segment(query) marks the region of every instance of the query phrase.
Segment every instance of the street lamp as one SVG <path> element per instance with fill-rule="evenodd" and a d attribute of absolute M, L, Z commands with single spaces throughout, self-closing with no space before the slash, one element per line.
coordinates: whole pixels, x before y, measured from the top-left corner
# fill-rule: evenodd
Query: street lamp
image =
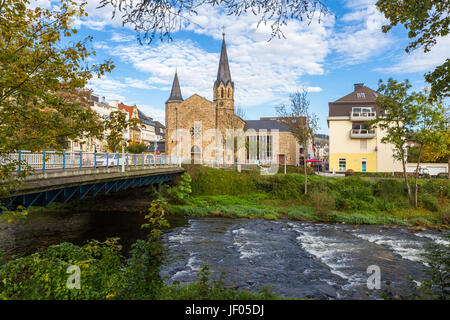
<path fill-rule="evenodd" d="M 124 153 L 125 149 L 124 151 L 125 145 L 125 139 L 122 139 L 122 157 L 124 157 L 125 151 Z M 125 162 L 124 160 L 126 159 L 122 159 L 122 170 L 121 170 L 123 174 L 125 171 Z"/>

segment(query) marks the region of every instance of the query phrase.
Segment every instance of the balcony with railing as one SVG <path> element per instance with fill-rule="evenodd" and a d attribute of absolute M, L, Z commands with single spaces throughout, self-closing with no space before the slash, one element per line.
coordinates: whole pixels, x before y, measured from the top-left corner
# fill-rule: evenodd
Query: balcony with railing
<path fill-rule="evenodd" d="M 350 137 L 354 139 L 366 139 L 375 138 L 376 134 L 376 130 L 374 129 L 352 129 L 350 132 Z"/>
<path fill-rule="evenodd" d="M 372 112 L 365 112 L 367 111 L 362 112 L 358 112 L 352 111 L 350 115 L 350 120 L 353 121 L 365 121 L 374 120 L 376 117 L 376 112 L 370 111 Z"/>

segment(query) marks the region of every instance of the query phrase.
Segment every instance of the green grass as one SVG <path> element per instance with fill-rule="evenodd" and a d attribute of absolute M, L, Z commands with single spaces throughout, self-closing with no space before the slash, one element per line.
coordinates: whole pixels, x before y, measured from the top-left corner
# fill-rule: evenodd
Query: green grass
<path fill-rule="evenodd" d="M 239 289 L 231 287 L 224 287 L 223 285 L 214 283 L 204 284 L 200 281 L 198 281 L 188 284 L 175 284 L 164 286 L 163 287 L 160 294 L 159 299 L 164 300 L 276 300 L 281 299 L 267 288 L 263 288 L 256 292 L 251 291 L 244 289 Z"/>
<path fill-rule="evenodd" d="M 169 205 L 169 212 L 173 214 L 179 214 L 189 216 L 216 216 L 234 218 L 262 218 L 268 220 L 286 219 L 304 221 L 331 222 L 354 224 L 378 224 L 433 227 L 446 227 L 442 223 L 440 214 L 436 212 L 430 212 L 422 209 L 416 210 L 411 209 L 397 210 L 390 212 L 384 212 L 344 211 L 332 210 L 328 212 L 316 212 L 315 209 L 299 201 L 297 204 L 287 204 L 282 201 L 273 201 L 268 205 L 264 198 L 258 201 L 250 202 L 247 197 L 242 198 L 238 196 L 223 196 L 223 200 L 220 196 L 203 196 L 199 197 L 192 197 L 187 204 L 179 205 Z"/>
<path fill-rule="evenodd" d="M 356 224 L 380 224 L 431 227 L 448 227 L 450 186 L 448 180 L 442 179 L 419 180 L 419 209 L 413 209 L 409 204 L 404 183 L 401 179 L 385 177 L 367 179 L 355 176 L 339 178 L 316 176 L 308 176 L 308 194 L 304 196 L 304 176 L 299 173 L 278 174 L 267 176 L 260 175 L 256 172 L 246 172 L 240 173 L 230 170 L 203 168 L 194 168 L 192 184 L 192 194 L 183 205 L 169 204 L 169 213 L 196 216 L 219 216 L 235 218 L 260 218 L 268 220 L 285 219 Z"/>

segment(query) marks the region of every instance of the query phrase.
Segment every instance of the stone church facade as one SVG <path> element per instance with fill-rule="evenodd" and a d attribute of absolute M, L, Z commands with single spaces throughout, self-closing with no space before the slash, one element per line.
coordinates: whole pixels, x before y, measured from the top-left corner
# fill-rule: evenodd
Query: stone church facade
<path fill-rule="evenodd" d="M 226 47 L 225 40 L 223 38 L 217 76 L 213 84 L 213 102 L 195 93 L 187 99 L 183 99 L 177 73 L 175 73 L 171 93 L 165 105 L 166 143 L 166 154 L 192 160 L 197 163 L 213 160 L 229 164 L 234 162 L 257 163 L 263 164 L 276 162 L 280 164 L 299 165 L 302 149 L 294 137 L 278 118 L 266 118 L 245 121 L 235 114 L 234 103 L 235 87 L 231 77 Z M 231 139 L 227 131 L 232 129 L 235 134 Z"/>
<path fill-rule="evenodd" d="M 177 73 L 175 73 L 171 94 L 165 105 L 166 137 L 166 154 L 174 156 L 190 157 L 206 160 L 216 160 L 223 161 L 227 156 L 224 146 L 226 133 L 226 129 L 243 130 L 245 125 L 245 121 L 235 114 L 234 103 L 235 88 L 231 77 L 226 48 L 225 39 L 223 39 L 217 77 L 213 85 L 213 101 L 210 101 L 196 93 L 184 100 L 181 93 L 180 85 Z"/>

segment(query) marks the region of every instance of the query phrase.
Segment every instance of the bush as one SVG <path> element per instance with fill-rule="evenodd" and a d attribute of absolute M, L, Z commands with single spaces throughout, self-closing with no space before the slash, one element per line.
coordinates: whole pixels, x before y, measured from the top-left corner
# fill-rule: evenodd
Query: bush
<path fill-rule="evenodd" d="M 448 179 L 448 173 L 442 172 L 441 172 L 437 174 L 436 178 L 447 179 Z"/>
<path fill-rule="evenodd" d="M 48 299 L 55 300 L 78 299 L 109 299 L 113 298 L 126 299 L 154 299 L 158 297 L 163 283 L 160 274 L 160 269 L 164 256 L 165 250 L 161 241 L 162 229 L 168 226 L 162 204 L 158 202 L 153 202 L 149 209 L 149 213 L 145 217 L 148 222 L 142 226 L 150 228 L 148 239 L 137 241 L 132 247 L 130 258 L 124 263 L 120 252 L 121 248 L 117 238 L 108 239 L 104 242 L 93 240 L 82 247 L 67 243 L 51 246 L 44 250 L 25 257 L 14 259 L 0 266 L 0 299 Z M 80 267 L 81 284 L 79 289 L 69 289 L 67 282 L 69 276 L 67 273 L 68 267 L 74 265 Z"/>
<path fill-rule="evenodd" d="M 120 247 L 115 239 L 108 239 L 104 243 L 94 240 L 82 247 L 77 246 L 70 243 L 64 243 L 48 247 L 44 252 L 38 252 L 28 256 L 9 261 L 0 267 L 0 299 L 77 299 L 106 299 L 107 296 L 114 295 L 121 285 L 121 278 L 119 272 L 121 265 Z M 69 276 L 66 272 L 71 265 L 79 266 L 82 278 L 80 289 L 69 289 L 66 283 Z"/>
<path fill-rule="evenodd" d="M 225 286 L 221 277 L 217 280 L 212 279 L 211 273 L 207 264 L 203 264 L 198 273 L 198 280 L 186 286 L 176 284 L 169 286 L 164 286 L 162 293 L 160 298 L 164 300 L 246 300 L 273 300 L 278 298 L 270 289 L 263 287 L 257 292 L 250 292 L 246 290 L 242 290 L 232 287 L 225 287 Z"/>
<path fill-rule="evenodd" d="M 192 193 L 191 184 L 192 180 L 190 175 L 186 172 L 181 175 L 181 177 L 180 182 L 175 186 L 170 188 L 166 191 L 170 199 L 176 203 L 181 203 L 185 201 L 188 196 Z"/>
<path fill-rule="evenodd" d="M 429 267 L 425 272 L 428 274 L 429 278 L 421 282 L 421 286 L 417 287 L 420 293 L 414 297 L 421 299 L 446 300 L 450 300 L 450 246 L 431 242 L 426 247 L 426 251 L 423 255 L 424 258 Z M 445 240 L 450 241 L 450 231 L 443 235 Z"/>
<path fill-rule="evenodd" d="M 437 197 L 447 198 L 448 199 L 450 195 L 450 181 L 448 180 L 435 179 L 432 179 L 428 180 L 421 180 L 419 181 L 421 186 L 425 193 L 428 193 L 433 195 Z"/>
<path fill-rule="evenodd" d="M 256 191 L 255 184 L 255 177 L 260 175 L 256 173 L 249 173 L 245 172 L 241 173 L 231 170 L 203 168 L 199 168 L 192 182 L 192 195 L 239 195 L 251 193 Z"/>
<path fill-rule="evenodd" d="M 345 174 L 347 176 L 351 176 L 356 172 L 352 169 L 348 169 Z"/>
<path fill-rule="evenodd" d="M 265 220 L 277 220 L 277 216 L 274 214 L 264 214 L 264 216 L 263 216 Z"/>
<path fill-rule="evenodd" d="M 259 176 L 256 180 L 256 187 L 260 190 L 271 194 L 273 198 L 284 200 L 293 199 L 299 199 L 304 192 L 304 176 L 302 175 L 293 173 L 288 175 L 280 174 L 269 176 Z"/>
<path fill-rule="evenodd" d="M 437 198 L 430 194 L 426 193 L 421 196 L 421 203 L 424 208 L 434 212 L 436 212 L 440 210 L 440 206 L 438 202 Z"/>
<path fill-rule="evenodd" d="M 335 199 L 333 193 L 321 192 L 315 190 L 309 194 L 309 198 L 310 202 L 314 209 L 316 213 L 321 214 L 327 213 L 335 209 Z"/>
<path fill-rule="evenodd" d="M 132 153 L 138 154 L 142 153 L 147 150 L 148 146 L 142 143 L 130 143 L 126 148 L 127 152 Z"/>

